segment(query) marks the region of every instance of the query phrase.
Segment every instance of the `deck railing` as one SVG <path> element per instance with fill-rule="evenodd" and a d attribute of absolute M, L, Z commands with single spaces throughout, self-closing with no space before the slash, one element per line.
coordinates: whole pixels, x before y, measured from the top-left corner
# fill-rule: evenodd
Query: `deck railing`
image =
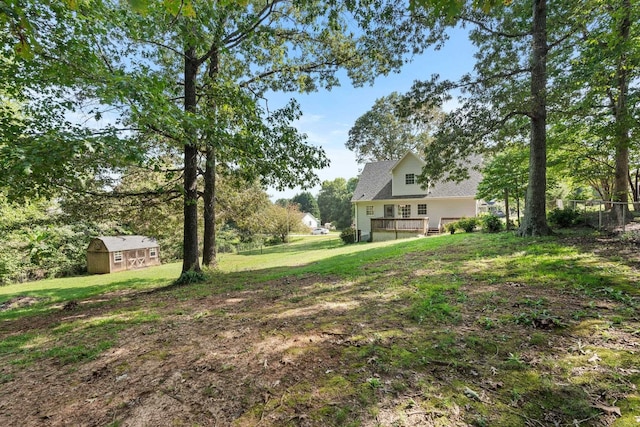
<path fill-rule="evenodd" d="M 389 231 L 394 232 L 400 231 L 409 232 L 416 232 L 420 234 L 426 234 L 428 229 L 429 218 L 371 218 L 371 232 Z"/>

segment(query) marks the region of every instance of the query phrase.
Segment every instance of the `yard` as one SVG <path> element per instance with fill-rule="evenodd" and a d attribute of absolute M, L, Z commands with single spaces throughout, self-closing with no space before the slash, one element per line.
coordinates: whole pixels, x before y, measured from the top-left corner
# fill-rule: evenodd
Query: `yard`
<path fill-rule="evenodd" d="M 616 240 L 585 231 L 548 238 L 522 239 L 506 234 L 456 234 L 428 238 L 344 246 L 336 235 L 305 237 L 289 245 L 235 255 L 222 254 L 219 271 L 211 273 L 209 282 L 178 287 L 168 286 L 179 273 L 178 263 L 140 271 L 46 281 L 0 288 L 0 425 L 64 426 L 68 425 L 129 426 L 286 426 L 435 426 L 638 426 L 640 422 L 640 305 L 638 248 L 633 242 Z"/>

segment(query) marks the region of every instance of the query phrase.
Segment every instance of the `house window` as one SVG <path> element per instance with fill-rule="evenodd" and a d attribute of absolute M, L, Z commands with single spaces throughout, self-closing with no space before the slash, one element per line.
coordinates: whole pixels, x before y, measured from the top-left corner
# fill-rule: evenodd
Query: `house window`
<path fill-rule="evenodd" d="M 157 256 L 157 248 L 150 248 L 149 253 L 150 258 L 156 258 Z"/>
<path fill-rule="evenodd" d="M 374 206 L 366 206 L 366 215 L 369 216 L 373 216 L 374 214 Z"/>
<path fill-rule="evenodd" d="M 399 205 L 398 208 L 401 218 L 410 218 L 411 216 L 411 205 Z"/>
<path fill-rule="evenodd" d="M 418 204 L 417 211 L 418 209 L 418 215 L 427 215 L 427 204 Z"/>
<path fill-rule="evenodd" d="M 118 251 L 113 253 L 113 259 L 114 263 L 118 263 L 122 262 L 123 258 L 123 254 L 122 251 Z"/>
<path fill-rule="evenodd" d="M 405 177 L 405 184 L 410 185 L 415 184 L 415 174 L 406 174 Z"/>

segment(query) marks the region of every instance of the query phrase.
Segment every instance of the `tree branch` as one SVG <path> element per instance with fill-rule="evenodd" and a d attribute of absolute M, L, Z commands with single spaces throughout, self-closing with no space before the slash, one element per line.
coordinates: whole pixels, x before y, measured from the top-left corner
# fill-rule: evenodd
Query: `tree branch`
<path fill-rule="evenodd" d="M 457 18 L 465 22 L 467 22 L 477 26 L 482 30 L 496 36 L 508 38 L 522 38 L 531 35 L 531 31 L 526 32 L 522 33 L 508 33 L 496 30 L 495 30 L 484 23 L 480 21 L 473 18 L 462 16 L 458 16 Z"/>
<path fill-rule="evenodd" d="M 238 29 L 230 34 L 221 42 L 229 48 L 232 48 L 236 46 L 245 39 L 261 24 L 272 14 L 276 5 L 287 0 L 274 0 L 270 4 L 269 1 L 257 15 L 257 19 L 245 30 Z"/>

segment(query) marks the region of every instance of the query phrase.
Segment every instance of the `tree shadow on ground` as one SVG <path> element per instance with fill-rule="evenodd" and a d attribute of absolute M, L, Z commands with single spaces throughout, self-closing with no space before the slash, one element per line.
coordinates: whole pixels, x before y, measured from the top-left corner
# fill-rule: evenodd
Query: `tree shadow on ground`
<path fill-rule="evenodd" d="M 471 236 L 438 242 L 416 241 L 328 258 L 305 266 L 214 274 L 211 282 L 127 297 L 126 308 L 148 310 L 158 316 L 153 322 L 132 324 L 118 333 L 118 345 L 95 360 L 52 373 L 48 367 L 61 363 L 57 358 L 43 358 L 41 369 L 4 371 L 3 375 L 14 375 L 0 390 L 3 397 L 11 396 L 0 419 L 22 414 L 26 423 L 36 422 L 33 413 L 46 413 L 52 423 L 94 424 L 147 422 L 165 424 L 179 420 L 190 424 L 287 425 L 574 425 L 608 425 L 620 415 L 626 420 L 640 409 L 636 389 L 640 381 L 636 366 L 640 364 L 634 332 L 640 328 L 634 299 L 619 300 L 614 292 L 594 296 L 581 284 L 602 283 L 615 290 L 627 279 L 612 280 L 610 271 L 601 267 L 610 259 L 567 247 L 558 239 L 524 240 Z M 93 319 L 118 316 L 124 307 L 105 306 L 90 313 Z M 42 338 L 29 343 L 45 354 L 50 342 Z M 41 390 L 26 390 L 19 381 L 41 381 Z M 82 329 L 61 339 L 71 341 L 90 336 Z M 38 410 L 19 414 L 22 403 L 29 402 Z M 90 399 L 97 399 L 91 411 L 81 411 Z M 56 329 L 67 324 L 57 318 Z M 76 384 L 70 397 L 68 383 Z"/>

